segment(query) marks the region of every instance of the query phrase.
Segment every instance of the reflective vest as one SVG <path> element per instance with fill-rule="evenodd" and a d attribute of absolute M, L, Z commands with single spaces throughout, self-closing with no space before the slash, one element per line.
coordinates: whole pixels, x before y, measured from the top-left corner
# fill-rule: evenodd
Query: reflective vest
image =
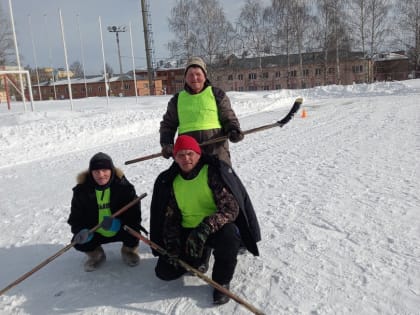
<path fill-rule="evenodd" d="M 181 175 L 177 175 L 173 182 L 173 187 L 176 201 L 182 215 L 182 220 L 181 225 L 186 228 L 194 228 L 200 224 L 204 218 L 211 215 L 216 212 L 216 206 L 212 192 L 208 185 L 208 165 L 204 165 L 197 176 L 194 178 L 189 180 L 183 179 Z"/>
<path fill-rule="evenodd" d="M 198 94 L 190 94 L 184 90 L 178 94 L 177 109 L 179 123 L 178 130 L 178 134 L 182 134 L 187 132 L 199 130 L 205 130 L 221 128 L 221 126 L 218 115 L 218 111 L 216 101 L 211 86 L 208 87 Z"/>
<path fill-rule="evenodd" d="M 110 216 L 112 215 L 110 207 L 110 197 L 111 191 L 109 187 L 104 190 L 95 190 L 96 194 L 96 198 L 98 207 L 98 224 L 102 223 L 104 217 L 106 216 Z M 111 237 L 117 234 L 117 232 L 109 231 L 106 230 L 102 228 L 100 228 L 95 231 L 105 237 Z"/>

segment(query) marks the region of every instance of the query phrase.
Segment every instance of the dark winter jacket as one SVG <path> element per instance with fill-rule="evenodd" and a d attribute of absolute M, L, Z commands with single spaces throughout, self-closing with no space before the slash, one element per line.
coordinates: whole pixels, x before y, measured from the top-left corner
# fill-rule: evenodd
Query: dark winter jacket
<path fill-rule="evenodd" d="M 98 224 L 98 207 L 96 197 L 94 180 L 88 171 L 80 173 L 77 177 L 77 184 L 73 189 L 73 197 L 71 203 L 71 212 L 67 222 L 71 227 L 71 231 L 74 235 L 84 228 L 90 229 Z M 110 187 L 111 192 L 110 201 L 110 209 L 113 214 L 137 197 L 134 186 L 126 179 L 121 169 L 115 168 Z M 138 203 L 117 217 L 121 220 L 121 225 L 127 225 L 138 231 L 140 230 L 141 218 L 141 213 L 140 204 Z"/>
<path fill-rule="evenodd" d="M 194 137 L 197 141 L 199 143 L 212 139 L 226 136 L 229 131 L 234 130 L 240 130 L 240 125 L 235 113 L 233 110 L 229 99 L 224 91 L 216 87 L 212 87 L 218 111 L 219 120 L 222 128 L 206 130 L 200 130 L 184 133 L 187 135 Z M 163 116 L 163 119 L 160 123 L 160 143 L 162 146 L 166 144 L 173 144 L 175 135 L 179 125 L 178 112 L 177 108 L 178 104 L 178 99 L 179 93 L 177 93 L 169 101 L 166 112 Z M 219 156 L 219 158 L 231 165 L 230 159 L 229 144 L 227 140 L 226 141 L 218 142 L 214 144 L 208 145 L 202 148 L 205 153 L 210 155 L 215 154 Z M 186 84 L 183 89 L 188 93 L 192 94 L 191 90 Z M 207 79 L 203 90 L 212 84 Z"/>
<path fill-rule="evenodd" d="M 253 254 L 257 256 L 260 254 L 256 243 L 261 240 L 259 224 L 252 204 L 248 194 L 240 179 L 228 164 L 214 156 L 202 155 L 201 162 L 205 163 L 209 165 L 209 180 L 214 172 L 221 180 L 221 181 L 233 195 L 236 200 L 235 204 L 239 205 L 239 210 L 236 214 L 232 211 L 227 210 L 219 216 L 212 216 L 211 222 L 205 222 L 211 226 L 212 231 L 219 229 L 225 222 L 223 221 L 230 217 L 235 216 L 234 222 L 238 226 L 242 240 L 246 248 Z M 165 248 L 167 242 L 166 238 L 173 235 L 174 231 L 168 229 L 167 222 L 167 216 L 173 216 L 172 222 L 179 221 L 180 214 L 177 206 L 172 205 L 174 198 L 172 184 L 175 177 L 179 174 L 180 170 L 177 164 L 173 163 L 169 169 L 161 173 L 155 181 L 151 205 L 150 222 L 150 237 L 152 241 Z M 152 253 L 157 256 L 157 252 Z M 209 183 L 210 187 L 214 185 Z M 181 225 L 177 224 L 178 228 Z"/>

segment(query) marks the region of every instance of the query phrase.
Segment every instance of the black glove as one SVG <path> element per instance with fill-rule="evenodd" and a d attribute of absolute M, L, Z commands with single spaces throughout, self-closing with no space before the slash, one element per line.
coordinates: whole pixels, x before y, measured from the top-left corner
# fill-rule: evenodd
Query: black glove
<path fill-rule="evenodd" d="M 233 129 L 228 132 L 228 137 L 231 142 L 236 143 L 244 139 L 244 133 L 239 129 Z"/>
<path fill-rule="evenodd" d="M 78 244 L 84 244 L 90 241 L 93 237 L 93 233 L 89 233 L 91 232 L 87 229 L 82 229 L 74 236 L 73 241 L 74 242 Z"/>
<path fill-rule="evenodd" d="M 173 144 L 163 144 L 162 147 L 161 152 L 163 157 L 167 159 L 168 159 L 173 156 Z"/>
<path fill-rule="evenodd" d="M 205 243 L 207 239 L 211 232 L 210 226 L 202 222 L 195 228 L 191 231 L 186 241 L 185 249 L 187 255 L 193 258 L 198 258 L 202 257 Z"/>

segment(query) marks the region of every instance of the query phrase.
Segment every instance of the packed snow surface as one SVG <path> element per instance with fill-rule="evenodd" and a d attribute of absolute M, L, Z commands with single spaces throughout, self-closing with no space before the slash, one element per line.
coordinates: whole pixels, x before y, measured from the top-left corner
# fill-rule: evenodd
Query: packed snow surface
<path fill-rule="evenodd" d="M 231 288 L 232 292 L 267 314 L 420 314 L 420 80 L 343 86 L 328 86 L 302 90 L 292 90 L 227 93 L 244 130 L 270 124 L 282 118 L 287 113 L 296 97 L 303 96 L 307 118 L 301 118 L 301 110 L 287 126 L 249 134 L 241 143 L 231 144 L 233 166 L 243 181 L 253 201 L 261 227 L 260 257 L 255 257 L 248 253 L 240 256 Z M 70 101 L 38 101 L 33 104 L 12 103 L 10 111 L 4 102 L 0 107 L 0 290 L 68 245 L 72 236 L 67 221 L 76 175 L 87 168 L 90 157 L 99 150 L 110 154 L 136 188 L 138 194 L 149 194 L 142 202 L 143 226 L 149 227 L 149 210 L 153 184 L 158 174 L 169 166 L 172 161 L 158 158 L 124 166 L 126 160 L 160 152 L 158 126 L 171 95 L 133 98 L 91 98 L 74 100 L 72 111 Z M 141 243 L 141 264 L 133 268 L 124 265 L 120 256 L 120 244 L 104 245 L 108 260 L 99 270 L 89 273 L 83 271 L 84 255 L 71 248 L 26 279 L 0 296 L 0 314 L 232 314 L 250 314 L 249 310 L 234 301 L 219 307 L 212 306 L 212 288 L 198 277 L 189 276 L 170 282 L 160 281 L 154 274 L 155 258 L 146 244 Z"/>

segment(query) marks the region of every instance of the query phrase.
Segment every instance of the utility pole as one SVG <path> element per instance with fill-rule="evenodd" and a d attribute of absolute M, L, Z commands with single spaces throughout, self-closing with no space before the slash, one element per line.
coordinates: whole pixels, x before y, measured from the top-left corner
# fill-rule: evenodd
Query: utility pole
<path fill-rule="evenodd" d="M 120 70 L 121 92 L 122 94 L 124 88 L 122 75 L 123 75 L 122 65 L 121 58 L 120 48 L 119 39 L 119 33 L 122 32 L 126 32 L 126 26 L 108 26 L 108 28 L 107 28 L 109 32 L 115 32 L 116 36 L 117 47 L 118 51 L 119 65 Z"/>
<path fill-rule="evenodd" d="M 149 11 L 149 6 L 146 0 L 141 0 L 142 14 L 144 33 L 145 46 L 147 65 L 148 76 L 149 86 L 149 95 L 155 95 L 154 80 L 154 73 L 152 55 L 153 50 L 152 45 L 152 38 L 151 25 L 149 21 L 150 16 Z"/>

